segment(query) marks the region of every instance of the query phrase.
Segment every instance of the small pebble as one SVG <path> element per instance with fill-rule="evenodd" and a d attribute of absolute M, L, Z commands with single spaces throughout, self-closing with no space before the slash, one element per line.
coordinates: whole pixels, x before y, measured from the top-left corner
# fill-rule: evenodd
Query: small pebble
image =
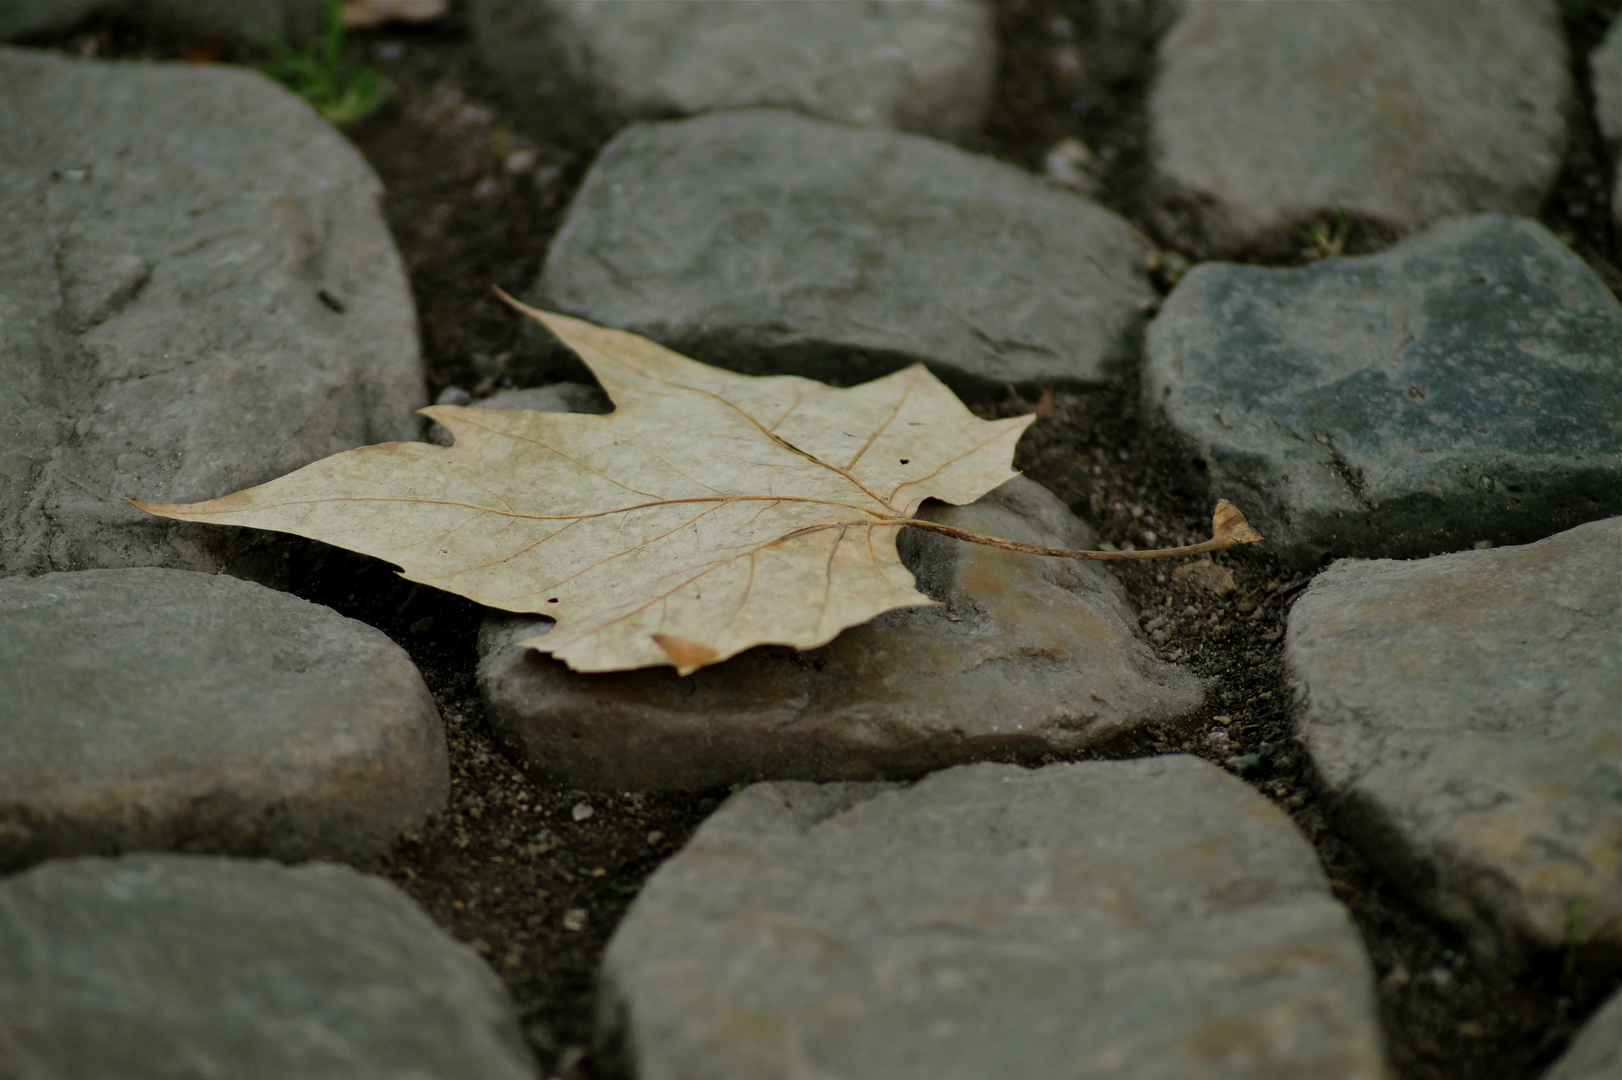
<path fill-rule="evenodd" d="M 573 932 L 578 932 L 585 927 L 587 919 L 587 910 L 580 908 L 567 910 L 562 919 L 563 929 Z"/>
<path fill-rule="evenodd" d="M 664 840 L 665 834 L 659 830 L 654 830 L 647 833 L 646 841 L 649 846 L 656 846 Z"/>
<path fill-rule="evenodd" d="M 574 805 L 571 811 L 572 817 L 574 821 L 579 822 L 586 820 L 593 816 L 594 810 L 590 803 L 582 802 Z"/>
<path fill-rule="evenodd" d="M 1241 776 L 1248 776 L 1260 769 L 1263 760 L 1258 753 L 1247 753 L 1229 757 L 1224 762 L 1225 767 Z"/>

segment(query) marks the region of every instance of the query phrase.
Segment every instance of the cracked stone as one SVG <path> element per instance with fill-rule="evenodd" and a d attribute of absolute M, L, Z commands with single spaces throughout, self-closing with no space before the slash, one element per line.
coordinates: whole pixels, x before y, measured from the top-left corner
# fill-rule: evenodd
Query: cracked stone
<path fill-rule="evenodd" d="M 752 374 L 796 374 L 847 386 L 921 360 L 961 393 L 1004 393 L 1007 385 L 1097 384 L 1136 356 L 1146 303 L 1155 297 L 1142 270 L 1147 242 L 1122 219 L 1094 203 L 1013 168 L 915 135 L 856 130 L 776 111 L 754 110 L 627 128 L 605 148 L 588 173 L 550 248 L 536 294 L 538 305 L 641 334 L 705 362 Z"/>
<path fill-rule="evenodd" d="M 1372 1080 L 1386 1076 L 1369 962 L 1352 921 L 1333 897 L 1312 849 L 1281 812 L 1242 782 L 1191 756 L 1065 764 L 1029 771 L 1011 765 L 975 764 L 935 773 L 915 785 L 768 783 L 751 786 L 729 800 L 649 879 L 609 943 L 604 962 L 595 1057 L 625 1076 L 813 1076 L 923 1080 L 1110 1075 L 1138 1077 L 1319 1076 Z"/>
<path fill-rule="evenodd" d="M 0 251 L 0 574 L 148 565 L 200 570 L 225 569 L 256 542 L 224 530 L 153 519 L 124 501 L 182 502 L 228 494 L 361 444 L 417 437 L 415 409 L 426 401 L 411 294 L 378 204 L 380 184 L 356 151 L 299 99 L 251 70 L 90 61 L 0 47 L 0 234 L 7 239 Z M 322 293 L 342 299 L 341 315 L 322 300 Z"/>
<path fill-rule="evenodd" d="M 1145 407 L 1164 416 L 1204 466 L 1210 493 L 1234 501 L 1267 539 L 1267 548 L 1301 568 L 1317 566 L 1328 556 L 1415 556 L 1468 548 L 1482 541 L 1518 543 L 1622 510 L 1622 430 L 1614 410 L 1622 395 L 1622 305 L 1583 262 L 1535 222 L 1490 214 L 1446 222 L 1375 256 L 1326 260 L 1300 269 L 1274 269 L 1218 263 L 1199 265 L 1180 282 L 1147 332 Z"/>
<path fill-rule="evenodd" d="M 581 122 L 581 112 L 595 112 L 606 135 L 630 119 L 763 106 L 781 107 L 844 124 L 893 127 L 957 140 L 977 133 L 991 101 L 997 52 L 991 7 L 984 0 L 944 3 L 901 2 L 820 4 L 685 0 L 638 4 L 564 0 L 472 0 L 471 13 L 477 48 L 486 65 L 503 81 L 531 122 L 547 127 Z"/>
<path fill-rule="evenodd" d="M 1166 233 L 1201 254 L 1290 253 L 1302 246 L 1304 226 L 1336 210 L 1401 233 L 1450 217 L 1487 210 L 1534 215 L 1557 178 L 1568 136 L 1567 112 L 1575 94 L 1558 9 L 1541 1 L 1451 5 L 1343 2 L 1335 3 L 1189 3 L 1159 47 L 1157 76 L 1148 101 L 1155 212 Z"/>
<path fill-rule="evenodd" d="M 227 576 L 158 569 L 92 570 L 0 579 L 0 700 L 5 702 L 5 737 L 0 740 L 0 871 L 63 855 L 154 849 L 269 855 L 283 859 L 374 857 L 444 804 L 450 779 L 440 717 L 420 675 L 403 651 L 379 631 L 304 600 Z"/>
<path fill-rule="evenodd" d="M 1065 563 L 964 543 L 932 533 L 904 529 L 900 544 L 903 559 L 924 591 L 947 606 L 890 612 L 811 651 L 761 646 L 684 678 L 667 669 L 584 675 L 516 642 L 545 631 L 549 621 L 495 614 L 480 631 L 478 680 L 494 729 L 530 773 L 570 787 L 614 790 L 701 789 L 764 777 L 819 780 L 911 777 L 945 765 L 997 755 L 1071 754 L 1106 743 L 1143 726 L 1175 720 L 1200 705 L 1203 683 L 1185 670 L 1158 660 L 1135 632 L 1136 622 L 1119 582 L 1097 563 Z M 922 516 L 963 528 L 1049 546 L 1091 547 L 1092 534 L 1054 495 L 1025 478 L 1016 478 L 968 507 L 926 504 Z"/>
<path fill-rule="evenodd" d="M 1284 659 L 1296 689 L 1302 739 L 1349 831 L 1400 885 L 1472 936 L 1482 954 L 1516 961 L 1579 943 L 1585 960 L 1622 968 L 1622 731 L 1617 723 L 1622 681 L 1622 517 L 1589 523 L 1532 544 L 1450 554 L 1412 562 L 1341 560 L 1317 577 L 1290 612 Z"/>
<path fill-rule="evenodd" d="M 536 1076 L 513 1003 L 496 975 L 468 948 L 449 937 L 401 891 L 384 881 L 335 864 L 289 868 L 271 862 L 182 855 L 60 860 L 0 881 L 0 1037 L 8 1075 L 22 1077 L 134 1077 L 225 1076 L 265 1080 L 448 1080 L 468 1077 L 519 1080 Z"/>

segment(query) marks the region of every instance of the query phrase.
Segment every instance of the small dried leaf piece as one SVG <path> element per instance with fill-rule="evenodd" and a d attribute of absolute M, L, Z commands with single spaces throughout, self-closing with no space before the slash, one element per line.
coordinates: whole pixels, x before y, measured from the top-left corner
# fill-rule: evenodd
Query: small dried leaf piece
<path fill-rule="evenodd" d="M 1251 526 L 1240 511 L 1225 499 L 1219 499 L 1213 515 L 1212 527 L 1214 540 L 1223 541 L 1229 544 L 1242 544 L 1255 542 L 1263 539 L 1262 535 Z"/>
<path fill-rule="evenodd" d="M 551 632 L 524 642 L 584 672 L 671 665 L 684 674 L 763 643 L 807 649 L 825 643 L 845 628 L 898 608 L 930 605 L 898 558 L 895 536 L 927 497 L 965 505 L 1017 475 L 1011 467 L 1014 445 L 1033 417 L 981 421 L 920 364 L 848 390 L 792 376 L 748 377 L 697 363 L 646 339 L 512 303 L 580 354 L 617 407 L 611 414 L 508 412 L 444 405 L 422 411 L 454 434 L 454 446 L 394 442 L 341 453 L 245 492 L 190 505 L 137 505 L 157 515 L 183 520 L 257 527 L 314 538 L 397 563 L 406 579 L 451 591 L 498 609 L 548 615 L 557 621 Z"/>
<path fill-rule="evenodd" d="M 1224 596 L 1234 591 L 1237 586 L 1230 572 L 1224 567 L 1217 565 L 1207 557 L 1179 567 L 1172 572 L 1173 578 L 1218 596 Z"/>

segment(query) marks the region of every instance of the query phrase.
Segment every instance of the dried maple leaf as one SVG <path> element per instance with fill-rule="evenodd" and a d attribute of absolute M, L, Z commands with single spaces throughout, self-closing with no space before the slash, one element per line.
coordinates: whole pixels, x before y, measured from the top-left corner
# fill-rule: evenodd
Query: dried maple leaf
<path fill-rule="evenodd" d="M 136 505 L 156 515 L 182 520 L 248 526 L 301 535 L 392 561 L 407 579 L 460 594 L 492 607 L 553 617 L 551 632 L 523 642 L 585 672 L 670 664 L 683 675 L 761 643 L 811 648 L 887 610 L 929 604 L 897 557 L 898 527 L 912 525 L 1021 551 L 1101 557 L 980 537 L 912 517 L 925 498 L 966 505 L 1016 475 L 1010 466 L 1016 441 L 1034 417 L 981 421 L 920 364 L 848 390 L 792 376 L 749 377 L 700 364 L 633 334 L 530 308 L 508 299 L 579 353 L 617 407 L 610 415 L 495 411 L 444 405 L 422 410 L 456 436 L 452 448 L 400 441 L 340 453 L 253 489 L 195 504 Z M 1258 538 L 1239 515 L 1210 542 L 1175 552 L 1193 553 Z"/>

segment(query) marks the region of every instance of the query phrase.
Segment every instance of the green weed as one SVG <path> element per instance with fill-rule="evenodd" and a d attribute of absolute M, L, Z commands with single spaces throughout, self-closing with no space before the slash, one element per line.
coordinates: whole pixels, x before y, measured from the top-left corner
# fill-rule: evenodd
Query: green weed
<path fill-rule="evenodd" d="M 379 72 L 369 66 L 353 67 L 344 60 L 346 35 L 341 16 L 341 0 L 325 0 L 323 15 L 323 33 L 299 51 L 277 35 L 262 32 L 257 37 L 270 56 L 260 69 L 311 104 L 326 121 L 339 128 L 351 126 L 376 112 L 387 100 L 391 87 Z"/>
<path fill-rule="evenodd" d="M 1350 223 L 1345 213 L 1339 209 L 1330 211 L 1318 219 L 1304 232 L 1303 237 L 1310 246 L 1302 252 L 1308 258 L 1326 258 L 1342 254 L 1348 237 Z"/>

